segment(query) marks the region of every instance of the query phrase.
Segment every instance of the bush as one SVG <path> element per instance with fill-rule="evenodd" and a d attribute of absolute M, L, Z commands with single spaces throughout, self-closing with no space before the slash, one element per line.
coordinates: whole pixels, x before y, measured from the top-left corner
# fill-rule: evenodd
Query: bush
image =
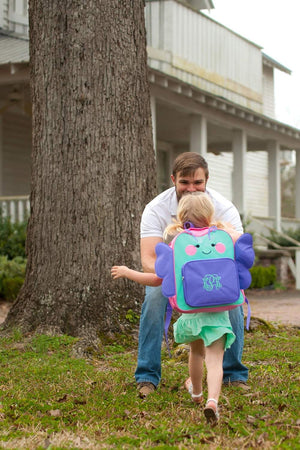
<path fill-rule="evenodd" d="M 6 300 L 14 300 L 17 296 L 20 289 L 24 281 L 25 276 L 26 264 L 26 259 L 19 256 L 11 260 L 8 259 L 7 256 L 0 256 L 0 296 Z"/>
<path fill-rule="evenodd" d="M 252 281 L 250 286 L 250 290 L 252 288 L 263 288 L 269 286 L 274 285 L 276 281 L 276 267 L 273 265 L 271 265 L 267 267 L 259 266 L 255 266 L 250 269 L 250 272 L 252 277 Z"/>
<path fill-rule="evenodd" d="M 14 277 L 16 278 L 5 278 L 3 281 L 3 298 L 7 300 L 15 300 L 24 282 L 24 278 L 18 277 Z"/>
<path fill-rule="evenodd" d="M 8 256 L 6 257 L 11 260 L 19 256 L 23 258 L 26 258 L 25 247 L 26 233 L 27 225 L 27 221 L 21 222 L 12 223 L 9 217 L 3 217 L 0 213 L 0 255 Z"/>

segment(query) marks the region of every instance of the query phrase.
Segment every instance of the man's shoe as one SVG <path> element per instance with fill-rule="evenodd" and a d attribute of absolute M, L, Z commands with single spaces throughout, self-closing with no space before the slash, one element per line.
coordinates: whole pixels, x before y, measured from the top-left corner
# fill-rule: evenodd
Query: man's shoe
<path fill-rule="evenodd" d="M 246 391 L 250 390 L 251 389 L 250 386 L 249 387 L 245 381 L 236 380 L 238 381 L 226 382 L 225 381 L 224 386 L 231 386 L 238 387 Z"/>
<path fill-rule="evenodd" d="M 138 390 L 140 398 L 145 399 L 148 395 L 152 393 L 156 390 L 156 386 L 153 383 L 149 382 L 140 382 L 142 383 L 138 383 Z"/>

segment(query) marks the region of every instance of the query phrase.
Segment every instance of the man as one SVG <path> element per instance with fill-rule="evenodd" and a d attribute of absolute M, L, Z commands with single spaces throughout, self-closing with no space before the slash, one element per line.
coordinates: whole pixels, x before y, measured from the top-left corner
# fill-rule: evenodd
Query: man
<path fill-rule="evenodd" d="M 187 152 L 179 155 L 175 160 L 171 177 L 174 186 L 158 195 L 146 206 L 142 216 L 141 225 L 141 259 L 144 272 L 155 272 L 154 267 L 156 257 L 155 250 L 156 244 L 162 241 L 164 229 L 175 218 L 179 199 L 187 193 L 198 191 L 206 192 L 212 199 L 215 207 L 216 219 L 225 222 L 229 222 L 238 232 L 243 232 L 242 224 L 238 211 L 232 203 L 214 190 L 206 188 L 209 175 L 207 161 L 200 155 L 193 152 Z M 161 287 L 151 287 L 147 286 L 140 321 L 138 360 L 135 375 L 140 397 L 144 398 L 156 389 L 161 377 L 161 346 L 164 328 L 164 318 L 168 299 L 162 295 Z M 247 389 L 248 369 L 241 362 L 244 340 L 244 326 L 243 311 L 242 306 L 229 311 L 230 319 L 236 339 L 233 345 L 225 352 L 223 364 L 223 383 L 231 383 Z"/>

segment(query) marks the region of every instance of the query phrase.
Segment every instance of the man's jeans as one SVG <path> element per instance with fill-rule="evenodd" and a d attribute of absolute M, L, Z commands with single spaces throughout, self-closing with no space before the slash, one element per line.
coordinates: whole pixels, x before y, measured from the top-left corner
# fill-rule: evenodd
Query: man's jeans
<path fill-rule="evenodd" d="M 144 382 L 150 382 L 157 386 L 161 378 L 161 347 L 164 330 L 164 318 L 168 299 L 162 295 L 161 286 L 157 287 L 148 287 L 147 285 L 145 299 L 142 308 L 140 323 L 138 357 L 137 366 L 135 376 L 137 383 Z M 226 350 L 224 357 L 223 364 L 224 373 L 223 378 L 223 382 L 234 381 L 247 381 L 248 377 L 248 369 L 241 362 L 244 340 L 244 318 L 242 306 L 229 311 L 231 324 L 236 337 L 236 339 L 230 349 Z"/>

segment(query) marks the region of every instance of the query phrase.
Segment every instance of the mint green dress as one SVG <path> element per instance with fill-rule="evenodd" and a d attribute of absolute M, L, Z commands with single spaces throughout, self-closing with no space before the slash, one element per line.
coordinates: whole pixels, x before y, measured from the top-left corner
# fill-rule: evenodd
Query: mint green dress
<path fill-rule="evenodd" d="M 220 312 L 198 313 L 186 314 L 182 314 L 174 325 L 174 338 L 176 343 L 189 343 L 196 340 L 202 339 L 206 348 L 208 346 L 225 335 L 226 338 L 225 343 L 225 349 L 229 348 L 235 340 L 235 335 L 233 332 L 230 321 L 228 311 L 224 311 Z"/>

